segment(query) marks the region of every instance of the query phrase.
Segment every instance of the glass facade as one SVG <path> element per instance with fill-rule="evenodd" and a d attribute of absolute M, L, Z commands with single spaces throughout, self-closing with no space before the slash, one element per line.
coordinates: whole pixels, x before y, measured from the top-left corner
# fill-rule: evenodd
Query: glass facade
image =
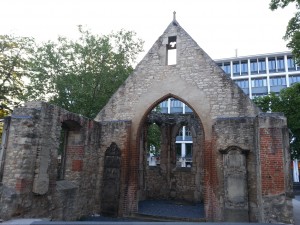
<path fill-rule="evenodd" d="M 231 74 L 231 68 L 230 63 L 224 63 L 223 67 L 222 67 L 226 74 Z"/>
<path fill-rule="evenodd" d="M 296 65 L 292 55 L 290 52 L 285 52 L 281 53 L 278 53 L 254 56 L 246 57 L 242 57 L 234 58 L 226 60 L 216 61 L 226 74 L 230 76 L 234 81 L 244 92 L 246 94 L 253 98 L 257 96 L 261 96 L 266 95 L 271 92 L 279 93 L 281 89 L 285 88 L 293 84 L 293 83 L 300 82 L 300 75 L 298 71 L 300 68 Z"/>
<path fill-rule="evenodd" d="M 291 86 L 293 83 L 300 82 L 300 75 L 294 75 L 296 76 L 290 76 L 289 78 L 289 82 Z"/>
<path fill-rule="evenodd" d="M 250 62 L 250 73 L 254 75 L 257 74 L 258 74 L 258 63 L 257 59 L 251 59 Z"/>
<path fill-rule="evenodd" d="M 240 76 L 240 65 L 239 61 L 235 61 L 234 63 L 233 61 L 233 76 Z"/>
<path fill-rule="evenodd" d="M 270 80 L 270 86 L 280 86 L 284 85 L 285 87 L 286 83 L 286 77 L 271 77 Z"/>
<path fill-rule="evenodd" d="M 267 79 L 265 78 L 261 78 L 257 79 L 252 79 L 251 82 L 251 87 L 266 87 L 267 85 Z"/>
<path fill-rule="evenodd" d="M 235 80 L 235 82 L 240 88 L 244 89 L 245 88 L 249 88 L 249 81 L 247 80 Z"/>
<path fill-rule="evenodd" d="M 269 58 L 268 64 L 269 68 L 269 73 L 275 73 L 276 71 L 276 62 L 275 58 Z"/>
<path fill-rule="evenodd" d="M 264 58 L 260 58 L 262 59 L 258 59 L 259 71 L 260 74 L 265 74 L 266 72 L 266 59 Z"/>
<path fill-rule="evenodd" d="M 282 57 L 277 57 L 277 72 L 284 72 L 285 70 L 284 62 L 284 58 Z"/>
<path fill-rule="evenodd" d="M 247 75 L 248 73 L 248 61 L 246 60 L 242 61 L 241 62 L 241 75 Z"/>

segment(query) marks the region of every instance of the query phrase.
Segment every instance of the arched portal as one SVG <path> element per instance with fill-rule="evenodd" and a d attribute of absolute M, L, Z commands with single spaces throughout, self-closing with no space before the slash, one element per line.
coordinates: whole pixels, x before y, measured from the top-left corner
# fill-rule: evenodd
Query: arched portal
<path fill-rule="evenodd" d="M 193 203 L 204 202 L 204 162 L 203 158 L 204 150 L 204 143 L 205 139 L 203 126 L 200 119 L 189 104 L 183 100 L 171 95 L 169 95 L 160 99 L 150 106 L 140 123 L 137 134 L 137 148 L 139 152 L 139 168 L 137 202 L 144 200 L 168 200 L 183 201 Z M 159 143 L 153 142 L 156 132 L 153 125 L 159 130 L 157 138 Z M 180 158 L 178 155 L 178 148 L 179 144 L 182 148 L 180 150 Z M 180 136 L 179 134 L 183 129 L 184 135 Z M 155 143 L 152 146 L 147 142 Z M 199 211 L 199 218 L 202 216 Z"/>

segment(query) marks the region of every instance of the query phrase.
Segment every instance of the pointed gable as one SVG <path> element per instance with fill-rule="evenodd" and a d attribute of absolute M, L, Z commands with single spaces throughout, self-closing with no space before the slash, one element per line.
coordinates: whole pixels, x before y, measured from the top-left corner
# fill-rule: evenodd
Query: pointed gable
<path fill-rule="evenodd" d="M 251 116 L 255 115 L 259 110 L 237 85 L 234 84 L 216 64 L 179 24 L 175 19 L 174 19 L 148 52 L 141 62 L 139 63 L 134 71 L 112 97 L 105 107 L 101 111 L 95 119 L 99 121 L 126 120 L 139 121 L 144 114 L 151 108 L 168 96 L 173 96 L 179 98 L 189 105 L 205 124 L 211 126 L 213 119 L 219 117 L 228 117 Z M 168 65 L 169 52 L 176 51 L 176 60 L 172 65 Z"/>

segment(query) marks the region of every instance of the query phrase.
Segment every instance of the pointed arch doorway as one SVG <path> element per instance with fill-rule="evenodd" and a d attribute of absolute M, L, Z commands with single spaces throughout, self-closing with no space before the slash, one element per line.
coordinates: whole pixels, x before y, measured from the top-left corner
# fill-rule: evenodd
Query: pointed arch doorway
<path fill-rule="evenodd" d="M 200 218 L 205 218 L 204 207 L 204 153 L 204 130 L 200 118 L 186 102 L 178 97 L 169 95 L 155 102 L 146 112 L 139 126 L 137 140 L 137 148 L 139 151 L 139 164 L 137 200 L 139 213 L 150 214 L 154 212 L 149 206 L 156 207 L 165 207 L 165 203 L 189 207 L 193 207 L 194 213 L 187 216 L 189 217 Z M 176 210 L 176 206 L 170 204 L 174 214 Z M 177 212 L 176 216 L 181 217 L 185 217 Z M 156 141 L 152 139 L 156 137 Z M 161 208 L 160 213 L 163 213 Z M 162 216 L 168 216 L 167 214 Z"/>

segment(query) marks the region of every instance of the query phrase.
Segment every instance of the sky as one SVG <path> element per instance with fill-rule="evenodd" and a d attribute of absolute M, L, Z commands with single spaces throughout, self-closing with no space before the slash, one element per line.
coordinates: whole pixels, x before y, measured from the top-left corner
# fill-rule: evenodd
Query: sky
<path fill-rule="evenodd" d="M 179 23 L 191 36 L 205 52 L 215 59 L 234 57 L 236 53 L 240 56 L 287 51 L 286 43 L 282 38 L 285 32 L 288 21 L 296 11 L 295 5 L 291 5 L 287 8 L 274 11 L 269 10 L 269 0 L 50 0 L 0 0 L 1 11 L 0 16 L 0 34 L 10 34 L 33 37 L 38 41 L 55 40 L 59 35 L 74 38 L 78 35 L 77 25 L 82 25 L 88 28 L 95 34 L 105 34 L 123 29 L 136 31 L 138 37 L 145 41 L 144 47 L 145 51 L 139 55 L 138 59 L 141 60 L 157 39 L 164 31 L 172 20 L 174 11 L 176 11 L 176 18 Z"/>

